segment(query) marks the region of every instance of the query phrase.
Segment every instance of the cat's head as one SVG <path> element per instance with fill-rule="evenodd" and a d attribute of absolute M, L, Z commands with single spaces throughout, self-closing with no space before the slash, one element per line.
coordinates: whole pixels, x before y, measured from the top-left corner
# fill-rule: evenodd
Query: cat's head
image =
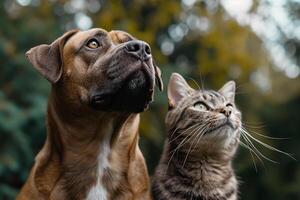
<path fill-rule="evenodd" d="M 166 118 L 166 124 L 169 134 L 169 141 L 176 145 L 182 145 L 182 149 L 185 150 L 207 152 L 229 151 L 233 154 L 238 146 L 240 135 L 239 131 L 241 126 L 241 114 L 235 105 L 235 81 L 228 81 L 222 88 L 217 91 L 209 90 L 195 90 L 190 87 L 182 76 L 174 72 L 169 80 L 168 91 L 169 111 Z"/>

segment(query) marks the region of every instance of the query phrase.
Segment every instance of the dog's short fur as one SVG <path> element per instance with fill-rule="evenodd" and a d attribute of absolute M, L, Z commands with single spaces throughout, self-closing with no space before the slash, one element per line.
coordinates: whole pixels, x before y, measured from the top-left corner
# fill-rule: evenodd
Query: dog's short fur
<path fill-rule="evenodd" d="M 155 82 L 162 90 L 162 83 L 159 70 L 154 64 L 148 44 L 142 41 L 137 40 L 127 33 L 120 31 L 114 31 L 108 32 L 102 29 L 93 29 L 86 31 L 73 30 L 68 32 L 49 45 L 41 45 L 33 48 L 26 54 L 28 59 L 39 72 L 53 84 L 49 99 L 48 105 L 46 126 L 47 130 L 47 139 L 42 149 L 37 156 L 30 174 L 17 199 L 21 200 L 48 199 L 58 200 L 65 199 L 87 199 L 91 200 L 122 199 L 149 199 L 149 180 L 144 159 L 138 146 L 138 136 L 137 131 L 139 123 L 139 117 L 138 113 L 146 109 L 152 100 Z"/>

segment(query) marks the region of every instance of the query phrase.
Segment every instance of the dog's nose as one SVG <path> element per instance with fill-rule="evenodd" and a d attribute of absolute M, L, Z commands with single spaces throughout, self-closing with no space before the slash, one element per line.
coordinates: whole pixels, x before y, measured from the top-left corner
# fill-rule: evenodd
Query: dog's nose
<path fill-rule="evenodd" d="M 137 40 L 135 40 L 127 43 L 125 47 L 126 51 L 131 54 L 144 61 L 148 60 L 151 56 L 151 50 L 149 45 L 145 42 Z"/>

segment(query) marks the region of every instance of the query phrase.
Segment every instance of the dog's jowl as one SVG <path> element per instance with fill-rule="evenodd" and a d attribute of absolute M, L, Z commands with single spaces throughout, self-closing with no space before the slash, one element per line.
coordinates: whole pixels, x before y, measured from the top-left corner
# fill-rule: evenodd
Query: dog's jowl
<path fill-rule="evenodd" d="M 79 199 L 101 200 L 116 199 L 150 199 L 148 174 L 144 159 L 138 146 L 138 137 L 139 113 L 145 110 L 153 99 L 153 93 L 155 84 L 162 90 L 162 82 L 160 76 L 160 71 L 154 64 L 149 46 L 146 42 L 138 40 L 127 33 L 120 31 L 114 31 L 108 32 L 102 29 L 93 29 L 86 31 L 73 30 L 66 33 L 49 45 L 41 45 L 33 48 L 26 53 L 27 58 L 32 64 L 52 85 L 48 103 L 46 127 L 47 131 L 47 138 L 43 147 L 37 156 L 27 181 L 17 199 L 51 199 L 55 200 L 68 199 L 74 200 Z"/>

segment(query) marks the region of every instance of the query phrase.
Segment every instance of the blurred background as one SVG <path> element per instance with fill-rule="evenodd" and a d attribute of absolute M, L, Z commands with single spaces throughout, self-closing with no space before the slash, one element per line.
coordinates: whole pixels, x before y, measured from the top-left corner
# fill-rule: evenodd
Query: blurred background
<path fill-rule="evenodd" d="M 66 31 L 73 28 L 88 29 L 92 27 L 101 27 L 107 30 L 116 29 L 124 30 L 136 37 L 146 41 L 151 45 L 154 56 L 162 71 L 165 87 L 172 72 L 179 72 L 196 88 L 195 81 L 205 88 L 217 89 L 231 78 L 237 82 L 237 104 L 242 112 L 245 126 L 253 136 L 277 148 L 293 154 L 296 159 L 300 161 L 300 67 L 300 0 L 177 0 L 172 1 L 158 0 L 124 0 L 118 1 L 94 0 L 4 0 L 0 2 L 0 199 L 13 199 L 26 179 L 34 160 L 45 139 L 45 113 L 50 84 L 38 74 L 26 60 L 24 54 L 30 48 L 36 45 L 51 42 Z M 237 175 L 240 180 L 240 195 L 242 200 L 295 200 L 300 200 L 300 163 L 284 155 L 267 149 L 254 142 L 258 149 L 269 158 L 281 164 L 276 164 L 263 159 L 263 164 L 255 157 L 256 169 L 249 151 L 241 147 L 234 163 Z M 147 112 L 143 113 L 140 130 L 142 136 L 140 145 L 145 156 L 151 175 L 159 160 L 165 136 L 164 118 L 167 110 L 166 90 L 162 93 L 157 90 L 155 100 Z M 259 134 L 271 137 L 283 137 L 288 139 L 274 140 L 263 137 Z"/>

